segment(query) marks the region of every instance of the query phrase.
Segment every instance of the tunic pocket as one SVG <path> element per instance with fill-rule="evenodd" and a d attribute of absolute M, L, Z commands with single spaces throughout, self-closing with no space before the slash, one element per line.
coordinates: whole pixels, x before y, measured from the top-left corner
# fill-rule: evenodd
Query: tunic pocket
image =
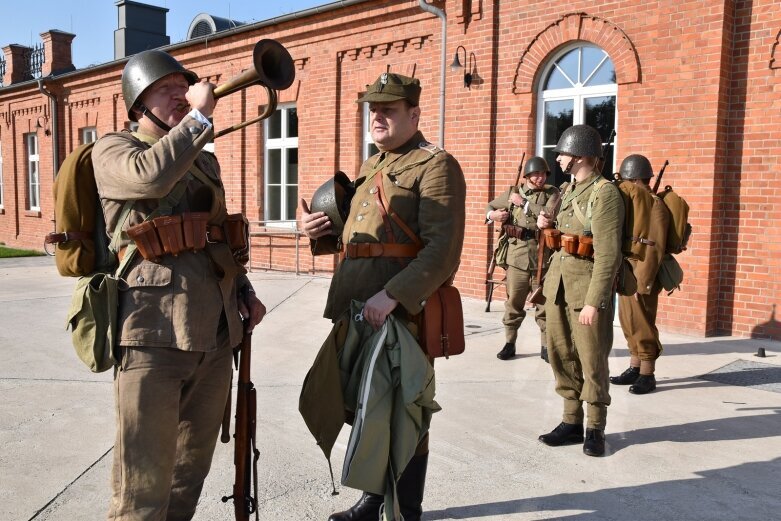
<path fill-rule="evenodd" d="M 173 273 L 172 266 L 143 261 L 127 273 L 121 286 L 119 311 L 121 328 L 120 345 L 137 346 L 170 346 L 173 341 L 173 304 L 174 300 Z"/>

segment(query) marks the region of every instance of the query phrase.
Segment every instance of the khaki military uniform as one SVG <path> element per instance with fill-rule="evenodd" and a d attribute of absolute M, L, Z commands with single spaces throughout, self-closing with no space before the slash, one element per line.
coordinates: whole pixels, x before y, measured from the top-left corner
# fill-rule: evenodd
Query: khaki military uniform
<path fill-rule="evenodd" d="M 588 402 L 588 428 L 603 430 L 606 423 L 607 407 L 610 403 L 608 357 L 612 346 L 613 296 L 613 283 L 621 258 L 622 225 L 624 221 L 624 205 L 617 188 L 610 183 L 596 184 L 603 178 L 595 171 L 582 182 L 573 183 L 564 194 L 555 226 L 563 233 L 582 235 L 586 224 L 580 220 L 579 215 L 587 216 L 589 200 L 593 191 L 597 190 L 591 211 L 591 230 L 593 234 L 594 259 L 567 254 L 563 249 L 553 253 L 544 286 L 549 357 L 556 381 L 556 391 L 564 400 L 563 422 L 570 424 L 582 424 L 584 417 L 582 402 Z M 585 305 L 595 306 L 599 311 L 593 325 L 587 326 L 579 324 L 579 314 Z M 578 205 L 580 212 L 575 211 L 574 205 Z"/>
<path fill-rule="evenodd" d="M 121 363 L 115 375 L 117 430 L 112 477 L 113 491 L 109 519 L 136 520 L 191 519 L 210 464 L 230 384 L 232 347 L 239 343 L 243 333 L 237 305 L 237 291 L 248 284 L 243 267 L 235 262 L 229 248 L 223 243 L 209 243 L 204 250 L 164 256 L 158 264 L 145 260 L 137 253 L 126 270 L 120 289 L 118 323 Z M 96 142 L 92 155 L 96 179 L 108 230 L 114 230 L 125 200 L 136 201 L 123 229 L 141 222 L 180 181 L 187 183 L 183 196 L 173 208 L 174 215 L 189 211 L 209 211 L 209 224 L 221 225 L 228 213 L 216 158 L 200 150 L 214 136 L 211 128 L 188 116 L 161 139 L 127 132 L 108 134 Z M 187 173 L 194 163 L 209 177 L 206 183 Z"/>
<path fill-rule="evenodd" d="M 388 236 L 376 198 L 375 176 L 381 176 L 384 192 L 391 208 L 424 244 L 415 258 L 371 257 L 344 258 L 333 275 L 324 316 L 335 321 L 349 307 L 351 300 L 366 301 L 383 288 L 401 304 L 396 311 L 415 315 L 421 312 L 425 300 L 455 272 L 459 263 L 464 235 L 465 213 L 465 181 L 459 164 L 451 155 L 426 141 L 419 131 L 400 149 L 374 155 L 364 163 L 355 184 L 356 189 L 341 238 L 325 237 L 313 242 L 313 254 L 341 251 L 344 245 L 366 243 L 385 243 L 412 244 L 412 240 L 395 222 L 391 221 L 392 238 Z"/>
<path fill-rule="evenodd" d="M 505 330 L 506 342 L 514 344 L 517 338 L 517 332 L 526 315 L 525 307 L 527 296 L 537 288 L 536 278 L 538 253 L 538 239 L 534 236 L 527 239 L 508 237 L 507 263 L 505 284 L 508 298 L 505 302 L 505 312 L 503 318 Z M 524 228 L 536 235 L 538 231 L 536 219 L 554 194 L 558 193 L 558 188 L 547 184 L 540 190 L 532 190 L 525 182 L 521 188 L 521 194 L 528 204 L 524 212 L 524 207 L 513 207 L 511 220 L 506 223 Z M 541 346 L 547 346 L 545 311 L 544 305 L 536 305 L 535 320 L 541 332 Z M 509 189 L 487 205 L 486 212 L 510 208 L 509 198 L 512 193 Z M 546 249 L 544 256 L 543 276 L 546 270 L 550 251 Z"/>
<path fill-rule="evenodd" d="M 660 198 L 654 195 L 649 220 L 650 224 L 648 238 L 655 243 L 646 247 L 643 261 L 632 259 L 628 260 L 637 279 L 637 294 L 629 296 L 619 296 L 619 319 L 631 355 L 643 361 L 652 361 L 657 359 L 662 351 L 658 330 L 655 323 L 658 309 L 658 299 L 662 288 L 657 279 L 658 270 L 665 253 L 667 234 L 670 218 L 669 210 Z"/>

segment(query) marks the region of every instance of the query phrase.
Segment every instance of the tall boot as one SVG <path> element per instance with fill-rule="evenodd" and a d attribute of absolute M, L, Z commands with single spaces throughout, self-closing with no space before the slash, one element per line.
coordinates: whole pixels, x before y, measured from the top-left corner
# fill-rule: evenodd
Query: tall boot
<path fill-rule="evenodd" d="M 327 521 L 378 521 L 380 513 L 380 508 L 384 502 L 384 496 L 366 492 L 364 492 L 360 499 L 348 510 L 332 514 Z"/>
<path fill-rule="evenodd" d="M 412 458 L 403 472 L 397 484 L 397 488 L 401 512 L 405 521 L 420 521 L 422 514 L 422 503 L 427 469 L 428 453 L 417 455 Z"/>

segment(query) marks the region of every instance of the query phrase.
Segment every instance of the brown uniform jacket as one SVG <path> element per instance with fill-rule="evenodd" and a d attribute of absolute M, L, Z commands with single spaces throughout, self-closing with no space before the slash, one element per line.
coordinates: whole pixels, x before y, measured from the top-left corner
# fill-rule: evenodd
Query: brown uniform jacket
<path fill-rule="evenodd" d="M 512 220 L 508 219 L 507 223 L 522 227 L 536 232 L 538 229 L 536 221 L 540 213 L 551 199 L 553 195 L 560 191 L 553 185 L 546 185 L 540 190 L 532 190 L 524 183 L 520 189 L 524 199 L 530 201 L 526 214 L 523 207 L 513 207 Z M 538 241 L 534 238 L 526 240 L 510 237 L 508 241 L 507 264 L 522 270 L 536 269 L 537 265 Z M 511 189 L 509 189 L 487 204 L 486 214 L 492 210 L 509 209 L 510 205 L 509 200 Z M 546 264 L 551 251 L 546 250 L 544 257 Z"/>
<path fill-rule="evenodd" d="M 335 321 L 349 307 L 351 300 L 365 301 L 384 288 L 411 314 L 419 313 L 425 300 L 455 272 L 458 266 L 464 238 L 466 184 L 460 165 L 450 154 L 426 141 L 419 131 L 407 143 L 395 150 L 387 152 L 381 168 L 375 175 L 382 175 L 383 188 L 390 206 L 400 218 L 424 243 L 415 259 L 403 259 L 387 257 L 347 258 L 342 260 L 332 279 L 324 316 Z M 363 164 L 356 182 L 356 189 L 340 243 L 413 243 L 394 221 L 392 227 L 393 238 L 387 237 L 383 220 L 376 201 L 375 178 L 368 179 L 380 161 L 382 154 L 376 154 Z M 318 240 L 333 247 L 323 248 L 316 245 L 312 249 L 317 254 L 337 250 L 335 237 Z"/>
<path fill-rule="evenodd" d="M 562 249 L 553 253 L 544 286 L 544 294 L 547 299 L 554 299 L 563 283 L 566 303 L 573 310 L 581 309 L 587 304 L 603 310 L 613 301 L 613 281 L 622 258 L 621 252 L 622 234 L 624 219 L 624 206 L 622 197 L 614 184 L 607 183 L 600 186 L 595 197 L 592 209 L 591 230 L 593 234 L 594 259 L 590 259 L 568 254 Z M 563 233 L 583 235 L 584 227 L 573 208 L 575 204 L 579 205 L 582 215 L 586 215 L 589 200 L 597 182 L 602 178 L 598 173 L 592 172 L 591 176 L 582 182 L 573 183 L 563 195 L 561 207 L 557 217 L 556 227 Z"/>
<path fill-rule="evenodd" d="M 634 274 L 637 279 L 637 292 L 646 295 L 660 290 L 660 286 L 653 287 L 655 282 L 662 259 L 664 257 L 667 243 L 667 235 L 670 218 L 670 212 L 662 200 L 658 196 L 653 195 L 653 205 L 650 213 L 648 238 L 654 242 L 653 246 L 647 245 L 643 261 L 629 259 Z"/>
<path fill-rule="evenodd" d="M 188 351 L 209 351 L 230 345 L 235 346 L 241 341 L 242 329 L 237 306 L 237 292 L 240 287 L 249 286 L 244 269 L 235 262 L 226 244 L 215 243 L 198 252 L 182 252 L 177 256 L 165 255 L 159 263 L 147 261 L 138 253 L 126 270 L 120 287 L 119 308 L 119 345 L 176 348 Z M 143 221 L 146 216 L 158 207 L 158 199 L 165 197 L 181 179 L 186 179 L 187 189 L 172 213 L 177 214 L 189 211 L 210 211 L 210 224 L 221 224 L 227 215 L 224 192 L 216 158 L 200 150 L 211 138 L 214 132 L 189 116 L 161 139 L 124 132 L 107 134 L 95 144 L 92 155 L 97 185 L 109 233 L 113 233 L 125 200 L 136 200 L 122 231 Z M 187 172 L 194 162 L 213 181 L 207 186 Z M 123 237 L 122 246 L 130 241 Z"/>

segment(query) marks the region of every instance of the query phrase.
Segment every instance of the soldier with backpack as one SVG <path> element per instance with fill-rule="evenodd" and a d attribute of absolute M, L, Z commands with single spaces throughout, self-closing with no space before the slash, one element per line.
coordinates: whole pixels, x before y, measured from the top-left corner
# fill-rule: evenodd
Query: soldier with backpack
<path fill-rule="evenodd" d="M 232 347 L 241 343 L 243 327 L 240 314 L 249 330 L 261 321 L 266 309 L 256 296 L 237 257 L 241 253 L 230 238 L 225 195 L 216 157 L 201 150 L 214 134 L 209 118 L 215 106 L 213 85 L 201 81 L 166 52 L 154 50 L 137 54 L 127 62 L 121 79 L 128 118 L 139 123 L 138 132 L 109 133 L 95 143 L 91 157 L 107 230 L 120 234 L 118 251 L 122 269 L 117 320 L 118 365 L 114 379 L 117 425 L 109 518 L 118 520 L 157 519 L 192 519 L 210 465 L 229 390 L 231 378 Z"/>
<path fill-rule="evenodd" d="M 583 442 L 583 452 L 591 457 L 604 455 L 607 408 L 610 403 L 608 361 L 613 339 L 613 282 L 621 261 L 622 229 L 624 218 L 624 204 L 618 188 L 602 177 L 598 163 L 603 156 L 601 136 L 597 130 L 587 125 L 576 125 L 564 131 L 554 151 L 558 153 L 557 160 L 563 172 L 574 176 L 574 181 L 563 194 L 561 206 L 555 221 L 543 212 L 538 219 L 538 226 L 543 229 L 549 244 L 554 250 L 544 286 L 550 364 L 556 380 L 556 391 L 563 399 L 563 421 L 550 432 L 540 436 L 539 440 L 550 447 Z M 588 405 L 584 416 L 583 401 Z M 584 442 L 584 419 L 586 423 Z"/>

